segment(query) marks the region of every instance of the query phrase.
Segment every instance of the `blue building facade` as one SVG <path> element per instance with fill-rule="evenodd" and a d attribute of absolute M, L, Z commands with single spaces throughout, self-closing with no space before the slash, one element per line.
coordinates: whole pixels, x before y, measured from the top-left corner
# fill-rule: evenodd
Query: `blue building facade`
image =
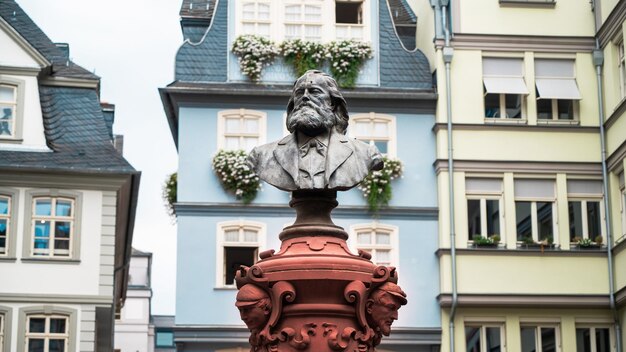
<path fill-rule="evenodd" d="M 212 167 L 212 159 L 220 149 L 249 149 L 256 145 L 280 139 L 287 133 L 285 126 L 286 105 L 296 75 L 279 59 L 266 69 L 260 81 L 254 85 L 240 73 L 236 57 L 229 51 L 232 41 L 252 23 L 260 34 L 268 23 L 269 37 L 281 36 L 300 25 L 297 21 L 284 25 L 257 19 L 273 11 L 290 13 L 289 6 L 300 6 L 303 11 L 312 11 L 302 25 L 305 33 L 317 10 L 306 8 L 312 2 L 284 1 L 184 0 L 181 10 L 181 25 L 185 40 L 176 56 L 175 81 L 159 91 L 179 154 L 178 197 L 175 207 L 178 225 L 177 293 L 174 339 L 179 351 L 235 351 L 246 346 L 248 334 L 234 305 L 236 292 L 232 275 L 235 266 L 257 260 L 260 251 L 280 248 L 278 234 L 294 220 L 295 213 L 288 205 L 290 195 L 265 184 L 252 203 L 246 205 L 224 190 Z M 353 25 L 334 23 L 330 25 L 339 33 L 340 27 L 360 32 L 360 39 L 371 42 L 374 56 L 365 63 L 354 88 L 342 90 L 350 113 L 349 135 L 375 144 L 390 157 L 399 159 L 404 165 L 403 177 L 393 181 L 393 200 L 376 214 L 369 212 L 362 192 L 356 188 L 338 195 L 339 207 L 333 211 L 334 222 L 350 233 L 349 247 L 371 251 L 375 262 L 398 267 L 399 283 L 409 296 L 409 304 L 401 310 L 393 332 L 380 346 L 381 351 L 431 351 L 440 345 L 441 323 L 437 297 L 439 293 L 437 249 L 437 192 L 435 170 L 435 137 L 433 133 L 436 97 L 428 62 L 419 50 L 407 50 L 398 36 L 397 21 L 415 19 L 415 15 L 404 1 L 366 0 L 357 2 L 360 22 Z M 329 21 L 325 11 L 335 12 L 337 22 L 340 11 L 346 11 L 340 1 L 319 0 L 320 21 Z"/>

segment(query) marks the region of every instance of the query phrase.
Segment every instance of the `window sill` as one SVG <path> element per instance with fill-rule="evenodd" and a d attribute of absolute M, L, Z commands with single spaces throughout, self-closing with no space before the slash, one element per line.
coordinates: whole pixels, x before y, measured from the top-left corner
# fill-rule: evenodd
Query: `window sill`
<path fill-rule="evenodd" d="M 497 244 L 481 245 L 477 245 L 472 242 L 468 242 L 467 247 L 469 249 L 479 249 L 477 250 L 486 249 L 505 249 L 505 247 L 504 245 L 499 243 Z"/>
<path fill-rule="evenodd" d="M 15 257 L 6 257 L 0 256 L 0 262 L 14 262 L 18 259 Z"/>
<path fill-rule="evenodd" d="M 537 121 L 537 125 L 548 125 L 569 126 L 578 126 L 580 125 L 580 121 L 576 120 L 552 120 L 538 119 Z"/>
<path fill-rule="evenodd" d="M 48 263 L 69 264 L 80 264 L 81 261 L 79 259 L 59 258 L 38 258 L 31 257 L 27 258 L 22 258 L 21 260 L 22 262 L 31 263 L 41 263 L 43 262 Z"/>
<path fill-rule="evenodd" d="M 0 143 L 20 144 L 23 143 L 23 139 L 19 138 L 4 137 L 0 137 Z"/>
<path fill-rule="evenodd" d="M 556 244 L 544 244 L 538 243 L 530 244 L 518 243 L 517 245 L 517 249 L 520 250 L 538 250 L 542 251 L 547 250 L 560 250 L 560 245 Z"/>
<path fill-rule="evenodd" d="M 527 123 L 527 119 L 523 119 L 503 118 L 487 118 L 487 116 L 484 120 L 485 124 L 503 124 L 522 125 L 526 125 Z"/>
<path fill-rule="evenodd" d="M 235 286 L 223 286 L 219 287 L 214 287 L 214 290 L 221 291 L 232 291 L 237 290 L 237 287 Z"/>
<path fill-rule="evenodd" d="M 552 1 L 548 0 L 547 1 L 535 0 L 526 0 L 528 1 L 520 0 L 500 0 L 499 3 L 501 7 L 520 7 L 543 8 L 554 8 L 556 4 L 556 1 Z"/>

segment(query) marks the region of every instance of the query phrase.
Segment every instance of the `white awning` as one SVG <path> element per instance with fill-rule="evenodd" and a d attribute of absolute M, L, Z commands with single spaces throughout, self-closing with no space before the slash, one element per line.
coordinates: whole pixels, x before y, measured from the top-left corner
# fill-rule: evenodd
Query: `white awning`
<path fill-rule="evenodd" d="M 538 99 L 557 99 L 578 100 L 582 99 L 575 80 L 574 78 L 536 78 L 536 85 L 538 92 Z"/>
<path fill-rule="evenodd" d="M 529 93 L 524 80 L 522 77 L 494 77 L 484 76 L 483 80 L 485 87 L 487 93 L 506 94 L 518 94 L 525 95 L 529 94 Z"/>

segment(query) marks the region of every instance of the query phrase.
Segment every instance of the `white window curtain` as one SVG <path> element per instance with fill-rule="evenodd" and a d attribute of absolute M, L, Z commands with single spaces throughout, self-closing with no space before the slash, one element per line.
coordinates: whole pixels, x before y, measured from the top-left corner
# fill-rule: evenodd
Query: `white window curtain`
<path fill-rule="evenodd" d="M 584 196 L 591 196 L 602 197 L 603 193 L 602 181 L 596 180 L 568 180 L 567 185 L 568 195 L 573 196 L 579 195 Z"/>
<path fill-rule="evenodd" d="M 487 93 L 502 94 L 516 94 L 525 95 L 529 94 L 526 84 L 523 77 L 523 60 L 514 58 L 483 58 L 483 79 L 485 87 Z"/>
<path fill-rule="evenodd" d="M 575 65 L 574 60 L 538 59 L 535 62 L 535 69 L 536 85 L 538 93 L 538 99 L 554 99 L 577 100 L 582 100 L 575 78 Z"/>
<path fill-rule="evenodd" d="M 553 180 L 533 179 L 519 179 L 514 182 L 515 191 L 514 192 L 516 198 L 546 199 L 551 200 L 555 200 L 555 189 Z"/>
<path fill-rule="evenodd" d="M 466 178 L 466 193 L 478 193 L 482 194 L 489 193 L 502 193 L 502 179 L 477 178 Z"/>

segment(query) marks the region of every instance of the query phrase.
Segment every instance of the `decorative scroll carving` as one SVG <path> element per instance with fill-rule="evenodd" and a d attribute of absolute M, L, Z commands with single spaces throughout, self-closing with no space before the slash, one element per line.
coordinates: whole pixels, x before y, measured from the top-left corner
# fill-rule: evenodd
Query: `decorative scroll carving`
<path fill-rule="evenodd" d="M 368 327 L 365 314 L 365 300 L 367 289 L 362 281 L 353 281 L 347 285 L 344 290 L 344 296 L 346 300 L 350 303 L 355 303 L 355 307 L 357 318 L 359 325 L 364 329 Z"/>
<path fill-rule="evenodd" d="M 345 327 L 340 335 L 339 330 L 336 324 L 328 323 L 323 323 L 322 326 L 324 329 L 323 336 L 327 338 L 328 345 L 332 350 L 339 351 L 343 351 L 349 347 L 351 341 L 355 341 L 357 345 L 357 349 L 353 351 L 369 351 L 369 348 L 373 346 L 372 341 L 373 333 L 370 329 L 364 334 L 351 327 Z"/>

